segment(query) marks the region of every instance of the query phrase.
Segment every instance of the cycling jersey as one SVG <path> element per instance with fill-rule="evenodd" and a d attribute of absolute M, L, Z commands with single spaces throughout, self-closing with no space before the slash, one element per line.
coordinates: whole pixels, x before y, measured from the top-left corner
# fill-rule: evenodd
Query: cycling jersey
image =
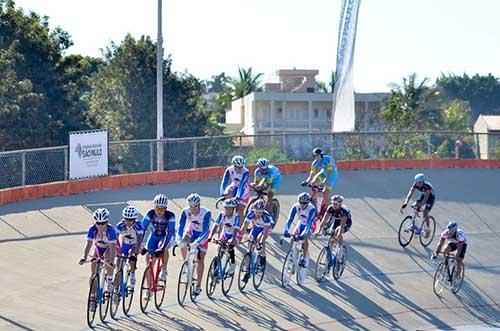
<path fill-rule="evenodd" d="M 115 228 L 112 225 L 108 224 L 104 232 L 99 232 L 97 225 L 93 224 L 89 229 L 87 235 L 87 240 L 95 242 L 95 247 L 106 249 L 109 245 L 117 242 L 117 237 Z"/>
<path fill-rule="evenodd" d="M 185 236 L 190 236 L 190 243 L 195 243 L 201 246 L 201 250 L 205 252 L 208 245 L 208 234 L 210 226 L 211 216 L 211 211 L 204 207 L 200 207 L 200 212 L 196 215 L 191 212 L 189 207 L 187 207 L 182 210 L 177 233 L 179 240 Z M 186 221 L 190 222 L 186 228 Z"/>
<path fill-rule="evenodd" d="M 277 190 L 279 190 L 281 182 L 281 176 L 280 172 L 278 168 L 272 165 L 271 164 L 268 168 L 266 175 L 265 173 L 264 175 L 262 171 L 258 166 L 255 170 L 254 174 L 255 182 L 260 183 L 263 179 L 264 181 L 264 185 L 266 185 L 272 192 L 277 193 Z"/>
<path fill-rule="evenodd" d="M 328 175 L 328 171 L 331 171 L 330 180 L 326 183 L 326 190 L 331 190 L 336 181 L 338 177 L 338 173 L 334 159 L 328 155 L 324 155 L 321 161 L 314 160 L 311 165 L 310 171 L 312 175 L 320 174 L 320 178 L 325 181 Z"/>
<path fill-rule="evenodd" d="M 454 236 L 450 236 L 450 231 L 446 228 L 441 234 L 441 239 L 444 240 L 448 240 L 449 243 L 457 244 L 460 243 L 467 244 L 467 238 L 465 232 L 461 229 L 457 229 L 457 230 Z"/>
<path fill-rule="evenodd" d="M 414 183 L 412 187 L 412 188 L 424 193 L 430 192 L 430 195 L 428 196 L 435 196 L 435 192 L 430 182 L 425 181 L 423 186 L 421 187 L 417 186 L 417 183 Z"/>
<path fill-rule="evenodd" d="M 142 222 L 142 224 L 145 234 L 150 224 L 152 228 L 148 238 L 146 246 L 148 251 L 153 251 L 159 248 L 158 245 L 162 240 L 163 242 L 160 248 L 162 250 L 168 247 L 173 242 L 172 239 L 175 235 L 175 215 L 167 209 L 162 217 L 158 217 L 154 209 L 150 209 L 146 214 Z"/>
<path fill-rule="evenodd" d="M 249 187 L 249 170 L 245 167 L 238 173 L 234 166 L 230 166 L 225 170 L 223 178 L 221 182 L 220 189 L 220 195 L 222 196 L 228 193 L 229 190 L 233 190 L 233 196 L 240 200 L 244 200 L 248 199 L 250 194 Z"/>
<path fill-rule="evenodd" d="M 300 229 L 300 234 L 304 236 L 308 235 L 312 228 L 313 233 L 316 225 L 314 221 L 317 212 L 316 209 L 312 203 L 309 203 L 305 209 L 302 209 L 299 203 L 295 203 L 292 207 L 290 211 L 288 219 L 285 225 L 285 231 L 289 232 L 291 225 L 297 215 L 299 220 L 295 228 L 295 232 Z"/>
<path fill-rule="evenodd" d="M 226 216 L 224 212 L 220 212 L 215 222 L 216 226 L 223 226 L 223 232 L 232 235 L 234 230 L 235 229 L 239 230 L 240 228 L 240 219 L 239 215 L 235 212 L 230 216 Z"/>
<path fill-rule="evenodd" d="M 347 206 L 343 205 L 341 205 L 340 209 L 336 210 L 333 206 L 334 205 L 329 205 L 326 211 L 328 217 L 333 217 L 334 219 L 333 227 L 334 229 L 341 225 L 341 218 L 346 217 L 347 217 L 345 224 L 344 232 L 348 231 L 352 225 L 351 211 L 350 210 Z"/>
<path fill-rule="evenodd" d="M 261 217 L 257 218 L 255 212 L 256 211 L 250 211 L 246 217 L 245 222 L 248 223 L 252 223 L 253 227 L 263 228 L 272 224 L 272 218 L 268 211 L 263 212 Z"/>
<path fill-rule="evenodd" d="M 129 228 L 127 228 L 125 221 L 126 220 L 121 220 L 116 226 L 116 230 L 117 234 L 121 235 L 123 239 L 122 240 L 122 244 L 133 245 L 137 244 L 138 239 L 139 235 L 140 235 L 144 234 L 144 230 L 142 225 L 140 222 L 136 222 Z"/>

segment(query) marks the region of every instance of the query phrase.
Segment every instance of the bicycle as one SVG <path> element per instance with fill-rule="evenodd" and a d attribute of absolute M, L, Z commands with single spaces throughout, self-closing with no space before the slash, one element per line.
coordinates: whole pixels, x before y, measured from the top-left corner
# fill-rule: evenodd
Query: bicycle
<path fill-rule="evenodd" d="M 99 307 L 99 315 L 101 322 L 105 323 L 104 322 L 108 312 L 109 308 L 110 295 L 106 288 L 103 286 L 105 282 L 105 277 L 106 273 L 101 272 L 104 266 L 114 267 L 113 265 L 105 261 L 104 257 L 98 256 L 82 263 L 89 263 L 96 262 L 96 267 L 94 275 L 92 276 L 89 291 L 87 305 L 87 323 L 90 328 L 92 328 L 92 325 L 95 319 L 97 304 Z"/>
<path fill-rule="evenodd" d="M 194 251 L 188 244 L 188 253 L 185 260 L 182 265 L 180 269 L 178 281 L 178 288 L 177 295 L 178 303 L 183 306 L 189 288 L 191 302 L 195 303 L 197 295 L 194 294 L 194 289 L 197 284 L 197 261 L 196 257 L 200 260 L 200 250 L 198 246 Z M 174 249 L 174 257 L 175 255 L 175 250 L 178 245 L 175 245 L 173 251 Z"/>
<path fill-rule="evenodd" d="M 299 261 L 304 258 L 303 253 L 303 240 L 299 240 L 295 234 L 292 238 L 292 244 L 285 258 L 282 269 L 281 277 L 281 281 L 282 287 L 286 287 L 290 282 L 292 274 L 296 274 L 296 281 L 298 285 L 302 286 L 304 282 L 306 275 L 307 267 L 299 265 Z M 280 245 L 284 242 L 282 237 L 280 240 Z"/>
<path fill-rule="evenodd" d="M 212 260 L 208 269 L 206 282 L 207 296 L 212 299 L 213 294 L 218 283 L 221 282 L 222 292 L 226 297 L 232 285 L 234 277 L 234 271 L 231 275 L 228 271 L 230 264 L 230 259 L 228 251 L 228 244 L 219 240 L 213 239 L 212 241 L 218 245 L 217 250 L 217 254 Z"/>
<path fill-rule="evenodd" d="M 432 242 L 436 229 L 436 222 L 433 216 L 429 216 L 429 226 L 430 227 L 426 226 L 424 217 L 420 215 L 419 207 L 418 209 L 414 203 L 411 207 L 414 211 L 413 211 L 412 215 L 407 215 L 402 221 L 399 227 L 398 234 L 398 241 L 402 247 L 406 247 L 411 241 L 414 235 L 419 236 L 419 241 L 423 247 L 427 247 Z M 430 231 L 428 238 L 425 238 L 425 232 Z M 417 222 L 420 222 L 420 227 L 416 225 Z M 403 208 L 399 211 L 403 214 Z M 421 222 L 418 220 L 421 218 Z M 405 235 L 409 235 L 406 237 Z"/>
<path fill-rule="evenodd" d="M 449 290 L 454 294 L 458 293 L 462 285 L 465 271 L 465 267 L 462 263 L 461 276 L 457 281 L 455 274 L 456 262 L 456 258 L 454 254 L 447 253 L 449 254 L 445 254 L 445 260 L 439 263 L 434 275 L 433 282 L 433 290 L 436 296 L 440 296 L 445 288 Z"/>
<path fill-rule="evenodd" d="M 329 271 L 332 269 L 332 275 L 335 280 L 339 280 L 344 270 L 347 259 L 347 250 L 346 246 L 339 242 L 335 242 L 335 246 L 333 255 L 330 246 L 330 238 L 324 247 L 323 247 L 318 256 L 315 271 L 315 277 L 318 282 L 321 282 Z"/>
<path fill-rule="evenodd" d="M 325 188 L 323 185 L 319 185 L 305 184 L 306 185 L 301 185 L 303 186 L 311 188 L 311 201 L 315 207 L 317 211 L 318 211 L 314 220 L 314 222 L 322 221 L 321 220 L 322 218 L 325 213 L 327 208 L 328 202 L 322 202 L 319 209 L 318 208 L 318 201 L 317 195 L 320 193 L 324 192 Z M 332 223 L 332 219 L 330 218 L 325 225 L 323 232 L 324 235 L 330 234 L 326 232 L 330 227 Z"/>
<path fill-rule="evenodd" d="M 163 265 L 163 251 L 148 251 L 148 263 L 146 268 L 143 273 L 141 284 L 140 297 L 140 309 L 145 314 L 153 293 L 155 302 L 155 307 L 159 310 L 164 300 L 166 291 L 166 280 L 161 280 L 159 275 Z M 155 257 L 156 259 L 156 269 L 155 266 Z"/>
<path fill-rule="evenodd" d="M 267 198 L 268 194 L 267 189 L 264 189 L 258 190 L 254 188 L 251 188 L 252 191 L 256 192 L 257 196 L 251 199 L 249 203 L 246 207 L 244 213 L 245 218 L 252 209 L 255 202 L 260 199 L 264 199 L 267 203 Z M 272 227 L 277 223 L 279 216 L 280 208 L 280 204 L 277 198 L 273 196 L 272 206 L 272 210 L 271 214 L 273 222 Z"/>
<path fill-rule="evenodd" d="M 249 245 L 240 265 L 238 276 L 238 287 L 242 294 L 246 286 L 251 276 L 252 278 L 253 285 L 256 290 L 260 287 L 263 280 L 265 272 L 266 267 L 266 263 L 262 264 L 261 261 L 262 258 L 260 254 L 258 254 L 262 248 L 262 244 L 257 243 L 253 240 L 249 241 Z M 257 253 L 254 249 L 254 244 L 257 251 Z M 257 254 L 257 257 L 254 256 Z"/>
<path fill-rule="evenodd" d="M 118 310 L 118 306 L 122 303 L 123 314 L 127 317 L 130 310 L 134 294 L 134 287 L 129 284 L 130 274 L 131 273 L 129 264 L 127 262 L 131 258 L 123 255 L 119 257 L 119 261 L 113 282 L 114 286 L 114 290 L 112 296 L 110 304 L 110 314 L 113 319 L 116 319 L 116 315 Z"/>

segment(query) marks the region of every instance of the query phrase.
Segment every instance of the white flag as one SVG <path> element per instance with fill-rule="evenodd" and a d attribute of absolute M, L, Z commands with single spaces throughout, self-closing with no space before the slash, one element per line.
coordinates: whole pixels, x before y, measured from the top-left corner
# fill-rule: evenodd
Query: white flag
<path fill-rule="evenodd" d="M 353 80 L 353 68 L 356 33 L 358 14 L 361 0 L 343 0 L 342 5 L 339 30 L 336 69 L 335 84 L 333 97 L 332 132 L 338 132 L 353 131 L 355 127 L 355 110 Z"/>

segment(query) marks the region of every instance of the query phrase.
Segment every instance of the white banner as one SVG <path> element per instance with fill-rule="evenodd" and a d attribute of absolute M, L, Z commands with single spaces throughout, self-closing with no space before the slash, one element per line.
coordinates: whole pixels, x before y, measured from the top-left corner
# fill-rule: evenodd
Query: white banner
<path fill-rule="evenodd" d="M 354 98 L 353 75 L 354 50 L 355 46 L 356 33 L 358 14 L 361 0 L 343 0 L 342 3 L 338 41 L 336 71 L 334 92 L 333 96 L 332 121 L 332 132 L 338 132 L 353 131 L 355 127 L 355 103 Z"/>
<path fill-rule="evenodd" d="M 69 132 L 69 179 L 75 179 L 89 177 L 108 175 L 108 130 L 100 130 L 96 131 L 89 131 Z"/>

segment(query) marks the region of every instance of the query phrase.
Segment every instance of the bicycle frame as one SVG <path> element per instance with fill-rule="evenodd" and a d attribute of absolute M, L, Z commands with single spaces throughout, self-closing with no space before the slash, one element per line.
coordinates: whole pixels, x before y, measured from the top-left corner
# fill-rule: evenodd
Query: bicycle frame
<path fill-rule="evenodd" d="M 154 253 L 148 252 L 148 257 L 149 275 L 149 279 L 150 283 L 148 284 L 149 286 L 149 290 L 153 292 L 153 293 L 157 291 L 157 283 L 159 275 L 161 269 L 163 264 L 162 261 L 162 257 L 161 255 L 158 259 L 154 257 Z M 156 262 L 156 269 L 154 269 L 154 266 Z"/>
<path fill-rule="evenodd" d="M 120 258 L 120 262 L 118 266 L 117 271 L 121 271 L 122 273 L 122 277 L 120 280 L 119 288 L 119 292 L 121 297 L 125 297 L 127 292 L 127 290 L 126 286 L 128 281 L 128 277 L 129 269 L 127 262 L 129 259 L 129 257 L 123 255 L 118 258 Z"/>

